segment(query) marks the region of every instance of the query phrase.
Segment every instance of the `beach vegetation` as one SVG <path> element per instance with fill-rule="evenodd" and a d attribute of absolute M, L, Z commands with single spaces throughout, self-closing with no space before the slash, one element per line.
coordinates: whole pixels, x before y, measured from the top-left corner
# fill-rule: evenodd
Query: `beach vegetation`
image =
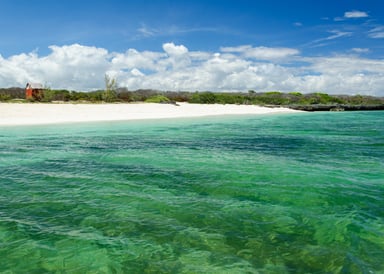
<path fill-rule="evenodd" d="M 149 98 L 158 94 L 160 94 L 160 92 L 154 90 L 148 89 L 140 89 L 133 92 L 131 92 L 132 100 L 134 102 L 143 102 L 147 100 Z"/>
<path fill-rule="evenodd" d="M 170 103 L 171 101 L 168 97 L 158 94 L 160 95 L 156 95 L 149 98 L 145 100 L 145 102 L 150 103 Z"/>
<path fill-rule="evenodd" d="M 294 96 L 299 96 L 297 97 L 302 96 L 302 93 L 298 92 L 297 92 L 290 92 L 287 94 Z"/>
<path fill-rule="evenodd" d="M 0 101 L 1 101 L 5 102 L 10 100 L 12 99 L 11 95 L 4 93 L 0 93 Z"/>
<path fill-rule="evenodd" d="M 165 96 L 169 98 L 172 102 L 189 102 L 191 98 L 193 93 L 186 91 L 180 91 L 176 92 L 170 91 L 168 91 L 163 93 L 164 95 Z"/>
<path fill-rule="evenodd" d="M 189 102 L 192 103 L 207 104 L 211 104 L 218 103 L 217 99 L 216 94 L 215 94 L 211 92 L 195 92 L 192 96 Z"/>
<path fill-rule="evenodd" d="M 43 102 L 49 102 L 53 101 L 54 94 L 55 92 L 48 88 L 45 88 L 44 91 L 44 95 L 41 99 L 40 101 Z"/>
<path fill-rule="evenodd" d="M 73 91 L 72 93 L 71 91 L 70 97 L 71 101 L 92 101 L 91 98 L 91 94 L 83 92 L 79 92 Z"/>
<path fill-rule="evenodd" d="M 111 77 L 107 74 L 106 73 L 104 78 L 105 84 L 105 90 L 102 97 L 103 101 L 108 102 L 112 102 L 116 101 L 117 97 L 116 91 L 117 85 L 117 83 L 116 78 Z"/>
<path fill-rule="evenodd" d="M 106 74 L 105 81 L 106 86 L 104 90 L 84 91 L 73 91 L 62 89 L 55 90 L 55 89 L 46 88 L 44 92 L 44 96 L 40 101 L 46 103 L 59 101 L 66 102 L 87 102 L 91 103 L 112 102 L 153 102 L 157 103 L 178 102 L 183 102 L 203 104 L 239 104 L 269 106 L 280 106 L 306 110 L 327 110 L 336 108 L 349 110 L 378 109 L 384 109 L 384 97 L 378 97 L 362 95 L 331 95 L 323 92 L 309 93 L 304 93 L 296 91 L 286 93 L 277 91 L 263 92 L 257 92 L 253 90 L 249 90 L 246 92 L 215 92 L 205 91 L 201 92 L 197 91 L 193 92 L 183 91 L 161 91 L 153 89 L 140 89 L 131 91 L 123 87 L 117 87 L 116 79 L 111 78 Z M 18 102 L 25 101 L 25 91 L 23 88 L 14 87 L 10 88 L 0 88 L 0 101 L 7 102 Z"/>
<path fill-rule="evenodd" d="M 116 92 L 117 100 L 123 102 L 132 102 L 135 100 L 132 97 L 132 92 L 130 92 L 127 88 L 123 87 L 125 88 L 117 88 Z"/>

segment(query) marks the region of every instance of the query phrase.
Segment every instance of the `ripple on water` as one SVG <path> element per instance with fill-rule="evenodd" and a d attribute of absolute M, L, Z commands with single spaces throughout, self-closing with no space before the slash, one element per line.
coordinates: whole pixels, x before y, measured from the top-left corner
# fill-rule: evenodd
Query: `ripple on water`
<path fill-rule="evenodd" d="M 325 113 L 310 113 L 301 115 L 243 117 L 208 120 L 187 120 L 134 123 L 122 123 L 75 126 L 39 127 L 10 129 L 0 135 L 0 161 L 0 271 L 39 273 L 54 272 L 141 273 L 145 272 L 166 273 L 378 273 L 384 271 L 384 215 L 383 160 L 383 116 L 378 114 L 344 113 L 338 116 Z"/>

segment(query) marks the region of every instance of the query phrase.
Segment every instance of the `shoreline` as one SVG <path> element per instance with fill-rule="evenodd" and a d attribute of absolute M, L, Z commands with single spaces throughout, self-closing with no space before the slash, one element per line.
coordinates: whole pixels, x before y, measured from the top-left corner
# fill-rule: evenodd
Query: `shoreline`
<path fill-rule="evenodd" d="M 242 105 L 200 104 L 178 103 L 177 105 L 171 104 L 143 103 L 114 103 L 92 104 L 51 103 L 47 104 L 41 103 L 0 103 L 0 126 L 40 125 L 47 124 L 77 123 L 82 122 L 128 121 L 133 120 L 163 119 L 172 118 L 187 118 L 226 115 L 253 115 L 264 114 L 287 113 L 295 113 L 300 111 L 287 108 L 272 108 L 253 105 Z"/>

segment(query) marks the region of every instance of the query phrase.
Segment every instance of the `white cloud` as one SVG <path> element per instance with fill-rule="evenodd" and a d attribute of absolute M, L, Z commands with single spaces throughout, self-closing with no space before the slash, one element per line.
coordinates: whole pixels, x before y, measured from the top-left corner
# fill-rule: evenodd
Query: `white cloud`
<path fill-rule="evenodd" d="M 163 48 L 166 53 L 171 56 L 178 56 L 183 55 L 188 53 L 188 50 L 185 46 L 181 45 L 176 45 L 173 43 L 165 43 L 164 45 L 163 43 Z"/>
<path fill-rule="evenodd" d="M 333 40 L 338 38 L 351 36 L 353 34 L 350 32 L 344 32 L 336 30 L 333 30 L 329 31 L 329 33 L 333 34 L 327 37 L 323 39 L 325 40 Z"/>
<path fill-rule="evenodd" d="M 223 52 L 226 52 L 241 53 L 245 52 L 253 48 L 251 47 L 253 46 L 247 45 L 240 45 L 242 46 L 230 47 L 222 47 L 219 49 Z"/>
<path fill-rule="evenodd" d="M 50 46 L 51 52 L 48 56 L 40 57 L 35 53 L 15 55 L 6 60 L 1 60 L 0 78 L 6 78 L 6 82 L 12 81 L 15 85 L 24 86 L 26 82 L 40 82 L 44 84 L 53 85 L 58 88 L 74 89 L 78 87 L 78 82 L 82 80 L 88 89 L 99 87 L 102 81 L 99 77 L 100 73 L 104 73 L 109 66 L 108 51 L 104 49 L 100 48 L 83 46 L 78 44 L 74 44 L 69 46 Z"/>
<path fill-rule="evenodd" d="M 258 59 L 261 60 L 272 60 L 281 59 L 293 56 L 299 54 L 299 52 L 297 49 L 289 48 L 282 48 L 260 47 L 254 47 L 247 45 L 242 45 L 244 46 L 232 47 L 222 47 L 221 50 L 223 52 L 242 53 L 245 57 Z"/>
<path fill-rule="evenodd" d="M 187 66 L 191 64 L 191 62 L 190 57 L 188 53 L 188 49 L 185 46 L 181 45 L 176 45 L 173 43 L 167 43 L 163 44 L 163 50 L 167 53 L 168 57 L 160 61 L 168 70 L 170 66 L 174 68 L 175 69 L 179 69 Z"/>
<path fill-rule="evenodd" d="M 360 11 L 347 11 L 349 12 L 345 12 L 344 15 L 345 18 L 363 18 L 368 17 L 368 14 L 366 12 Z"/>
<path fill-rule="evenodd" d="M 331 34 L 332 35 L 327 35 L 329 36 L 325 37 L 311 41 L 306 45 L 314 47 L 320 47 L 325 46 L 328 44 L 325 42 L 345 37 L 349 37 L 352 36 L 352 32 L 345 32 L 337 30 L 331 30 L 327 32 Z"/>
<path fill-rule="evenodd" d="M 313 58 L 308 60 L 312 64 L 306 69 L 314 73 L 306 77 L 302 87 L 310 88 L 310 84 L 316 85 L 320 90 L 334 94 L 366 94 L 383 96 L 384 94 L 382 89 L 380 86 L 384 84 L 384 80 L 382 78 L 384 71 L 384 61 L 367 59 L 353 56 L 333 56 L 335 57 L 317 58 Z"/>
<path fill-rule="evenodd" d="M 379 38 L 384 38 L 384 26 L 379 26 L 377 27 L 376 27 L 369 31 L 368 35 L 370 38 L 381 39 Z"/>
<path fill-rule="evenodd" d="M 146 37 L 150 37 L 155 36 L 158 31 L 154 29 L 151 29 L 144 25 L 141 26 L 141 27 L 137 29 L 137 32 L 141 35 L 139 36 Z"/>
<path fill-rule="evenodd" d="M 366 53 L 370 52 L 370 49 L 366 48 L 352 48 L 351 51 L 358 53 Z"/>
<path fill-rule="evenodd" d="M 161 69 L 157 63 L 160 59 L 165 57 L 166 55 L 165 53 L 157 52 L 153 52 L 149 51 L 139 52 L 135 49 L 130 49 L 123 53 L 114 53 L 111 62 L 112 67 L 127 69 L 131 69 L 136 68 L 156 71 Z"/>
<path fill-rule="evenodd" d="M 131 70 L 131 74 L 134 76 L 138 76 L 139 77 L 144 76 L 146 75 L 142 73 L 139 69 L 135 68 Z"/>
<path fill-rule="evenodd" d="M 6 58 L 0 57 L 0 87 L 19 86 L 23 88 L 28 81 L 46 83 L 53 89 L 65 89 L 85 91 L 104 88 L 104 73 L 117 77 L 120 86 L 124 86 L 131 90 L 143 88 L 151 88 L 161 90 L 176 90 L 245 91 L 251 89 L 258 91 L 280 90 L 286 92 L 293 91 L 312 92 L 321 91 L 333 94 L 367 94 L 384 96 L 384 60 L 378 60 L 362 58 L 355 54 L 347 56 L 317 57 L 303 57 L 298 50 L 291 48 L 284 48 L 254 47 L 247 45 L 232 47 L 223 47 L 217 53 L 196 51 L 191 51 L 185 46 L 172 43 L 165 43 L 160 51 L 139 51 L 135 49 L 129 49 L 125 52 L 109 52 L 105 49 L 74 44 L 65 46 L 50 46 L 51 52 L 46 56 L 39 56 L 36 52 L 16 55 Z M 363 53 L 369 49 L 355 48 L 352 52 Z M 285 58 L 290 61 L 289 65 L 280 61 Z"/>
<path fill-rule="evenodd" d="M 349 11 L 345 12 L 343 17 L 338 17 L 334 18 L 334 21 L 342 21 L 350 19 L 354 19 L 370 17 L 369 16 L 367 12 L 354 10 L 355 11 Z"/>

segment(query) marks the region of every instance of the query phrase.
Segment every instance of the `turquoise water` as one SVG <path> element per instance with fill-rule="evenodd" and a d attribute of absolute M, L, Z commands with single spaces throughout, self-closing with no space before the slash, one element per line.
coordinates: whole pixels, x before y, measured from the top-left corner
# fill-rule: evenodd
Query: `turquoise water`
<path fill-rule="evenodd" d="M 384 112 L 345 112 L 341 113 L 304 113 L 277 115 L 244 116 L 150 121 L 19 127 L 0 127 L 0 273 L 384 273 Z"/>

